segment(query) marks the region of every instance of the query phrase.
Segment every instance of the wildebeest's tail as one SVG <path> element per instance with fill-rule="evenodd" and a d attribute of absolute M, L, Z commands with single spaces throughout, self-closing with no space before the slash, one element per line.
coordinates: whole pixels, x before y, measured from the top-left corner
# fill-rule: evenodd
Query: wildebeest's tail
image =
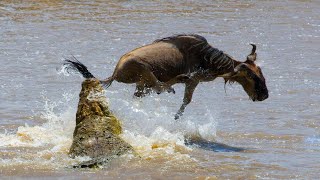
<path fill-rule="evenodd" d="M 83 77 L 87 79 L 90 78 L 95 78 L 89 71 L 85 65 L 80 62 L 74 57 L 70 58 L 72 59 L 65 59 L 64 66 L 66 66 L 67 71 L 69 69 L 71 69 L 77 71 L 82 74 Z M 101 80 L 100 83 L 101 83 L 103 87 L 108 88 L 114 80 L 113 75 L 105 80 Z"/>
<path fill-rule="evenodd" d="M 112 83 L 114 79 L 113 76 L 110 77 L 104 80 L 101 80 L 100 82 L 104 88 L 108 88 Z"/>
<path fill-rule="evenodd" d="M 95 78 L 88 70 L 86 66 L 80 62 L 74 57 L 71 58 L 73 59 L 65 59 L 65 61 L 63 65 L 67 67 L 66 68 L 67 70 L 71 69 L 77 71 L 83 75 L 83 77 L 87 79 L 88 78 Z"/>

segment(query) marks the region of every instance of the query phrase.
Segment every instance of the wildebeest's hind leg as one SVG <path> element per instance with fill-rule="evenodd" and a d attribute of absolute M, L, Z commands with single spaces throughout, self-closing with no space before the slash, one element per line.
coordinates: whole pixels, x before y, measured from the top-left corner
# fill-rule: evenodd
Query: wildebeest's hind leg
<path fill-rule="evenodd" d="M 159 94 L 165 91 L 165 90 L 172 91 L 171 88 L 171 87 L 166 86 L 165 83 L 159 81 L 155 75 L 154 76 L 153 72 L 146 68 L 142 72 L 140 83 L 139 81 L 137 84 L 143 84 L 145 89 L 146 88 L 150 88 L 154 90 L 155 92 Z M 145 94 L 149 93 L 150 92 L 146 92 Z"/>
<path fill-rule="evenodd" d="M 110 77 L 104 80 L 101 80 L 100 82 L 104 88 L 108 88 L 112 83 L 114 80 L 113 76 Z"/>
<path fill-rule="evenodd" d="M 165 90 L 167 90 L 168 93 L 172 93 L 175 94 L 175 91 L 173 87 L 172 89 L 172 85 L 176 84 L 177 83 L 187 83 L 185 82 L 190 81 L 190 76 L 187 74 L 180 74 L 166 82 L 161 82 L 160 84 L 162 85 L 160 85 L 162 89 L 162 91 Z M 138 90 L 138 85 L 137 88 Z M 147 94 L 146 92 L 145 94 Z"/>
<path fill-rule="evenodd" d="M 136 89 L 134 95 L 136 97 L 144 97 L 145 95 L 150 93 L 151 89 L 144 86 L 146 85 L 142 84 L 139 82 L 140 83 L 136 83 Z"/>
<path fill-rule="evenodd" d="M 199 82 L 200 81 L 191 80 L 191 79 L 185 83 L 185 91 L 184 96 L 183 103 L 175 116 L 176 121 L 181 116 L 182 116 L 183 113 L 187 105 L 191 102 L 193 94 L 194 91 Z"/>
<path fill-rule="evenodd" d="M 150 88 L 158 93 L 160 93 L 166 90 L 162 82 L 159 81 L 152 71 L 150 65 L 136 59 L 122 59 L 124 60 L 120 60 L 113 74 L 112 79 L 116 80 L 116 81 L 130 84 L 131 83 L 136 83 L 137 85 L 137 90 L 134 95 L 140 97 L 146 94 L 148 94 L 144 92 L 145 88 L 148 91 L 146 88 Z"/>
<path fill-rule="evenodd" d="M 144 92 L 144 88 L 145 90 L 144 86 L 139 83 L 136 84 L 136 89 L 134 95 L 134 96 L 139 97 L 143 97 L 145 95 Z"/>

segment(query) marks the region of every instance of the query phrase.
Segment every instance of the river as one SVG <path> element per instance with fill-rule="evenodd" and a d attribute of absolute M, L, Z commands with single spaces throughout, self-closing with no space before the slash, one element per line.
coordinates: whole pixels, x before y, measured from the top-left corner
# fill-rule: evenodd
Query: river
<path fill-rule="evenodd" d="M 36 178 L 87 179 L 91 178 L 152 179 L 314 179 L 320 178 L 320 50 L 320 2 L 315 0 L 255 1 L 192 1 L 155 0 L 151 1 L 131 1 L 121 0 L 115 1 L 93 0 L 89 1 L 39 0 L 18 1 L 0 0 L 0 178 Z M 72 141 L 72 135 L 75 124 L 75 117 L 82 78 L 78 75 L 67 75 L 61 66 L 64 58 L 74 56 L 86 65 L 95 76 L 102 79 L 110 76 L 119 58 L 125 53 L 137 47 L 150 43 L 156 39 L 181 33 L 194 33 L 204 36 L 211 45 L 220 49 L 239 60 L 244 60 L 251 50 L 250 43 L 256 43 L 258 56 L 257 62 L 261 67 L 267 82 L 270 98 L 261 102 L 251 102 L 239 84 L 227 85 L 225 92 L 223 79 L 202 83 L 196 89 L 192 103 L 188 106 L 184 115 L 179 121 L 174 121 L 174 115 L 182 102 L 184 87 L 180 85 L 175 85 L 176 94 L 153 94 L 141 99 L 133 98 L 134 86 L 115 82 L 105 91 L 112 111 L 123 121 L 124 132 L 121 136 L 134 147 L 142 158 L 126 156 L 112 162 L 102 169 L 71 169 L 72 165 L 85 160 L 85 157 L 69 158 L 67 154 Z M 199 135 L 207 141 L 228 145 L 223 147 L 188 145 L 184 145 L 184 135 Z M 234 150 L 239 148 L 243 151 Z"/>

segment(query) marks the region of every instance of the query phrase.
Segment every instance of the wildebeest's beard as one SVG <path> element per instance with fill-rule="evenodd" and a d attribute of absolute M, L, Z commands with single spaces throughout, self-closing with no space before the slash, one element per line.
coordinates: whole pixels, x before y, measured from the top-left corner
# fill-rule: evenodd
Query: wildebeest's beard
<path fill-rule="evenodd" d="M 265 80 L 261 72 L 260 77 L 258 76 L 253 72 L 249 69 L 246 69 L 245 72 L 240 73 L 242 74 L 242 75 L 231 77 L 233 78 L 231 78 L 227 80 L 231 82 L 233 81 L 237 82 L 242 85 L 243 88 L 250 98 L 251 99 L 254 101 L 262 101 L 268 98 L 268 90 L 266 85 Z"/>

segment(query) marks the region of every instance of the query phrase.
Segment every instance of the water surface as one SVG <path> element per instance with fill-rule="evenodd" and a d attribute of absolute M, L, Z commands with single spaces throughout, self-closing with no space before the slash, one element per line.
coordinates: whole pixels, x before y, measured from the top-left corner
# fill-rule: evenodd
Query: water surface
<path fill-rule="evenodd" d="M 2 177 L 37 177 L 86 178 L 99 177 L 112 179 L 116 177 L 145 179 L 174 177 L 178 179 L 215 177 L 237 179 L 315 179 L 319 177 L 320 147 L 319 139 L 320 75 L 320 22 L 319 15 L 320 3 L 316 1 L 200 1 L 104 1 L 100 0 L 82 1 L 45 0 L 15 1 L 1 0 L 0 5 L 0 144 L 0 173 Z M 269 99 L 262 102 L 251 102 L 240 85 L 227 86 L 225 93 L 223 80 L 200 84 L 196 89 L 192 103 L 188 106 L 182 119 L 178 123 L 172 118 L 182 102 L 184 86 L 175 85 L 176 94 L 154 94 L 142 99 L 133 99 L 134 85 L 115 83 L 106 92 L 111 108 L 117 116 L 123 120 L 124 130 L 123 138 L 133 145 L 142 159 L 126 156 L 110 163 L 104 170 L 76 170 L 67 168 L 74 164 L 86 160 L 85 156 L 70 160 L 67 153 L 72 141 L 72 135 L 75 123 L 75 115 L 82 78 L 78 75 L 66 76 L 61 69 L 62 58 L 73 55 L 86 64 L 93 74 L 102 79 L 110 76 L 119 58 L 128 51 L 157 39 L 179 33 L 196 33 L 206 37 L 210 44 L 224 51 L 239 60 L 244 60 L 251 49 L 249 43 L 257 43 L 258 63 L 262 68 L 270 93 Z M 186 146 L 184 142 L 184 135 L 199 135 L 207 141 L 225 144 L 220 150 L 209 144 Z M 228 147 L 245 149 L 242 151 L 232 150 L 228 151 Z"/>

